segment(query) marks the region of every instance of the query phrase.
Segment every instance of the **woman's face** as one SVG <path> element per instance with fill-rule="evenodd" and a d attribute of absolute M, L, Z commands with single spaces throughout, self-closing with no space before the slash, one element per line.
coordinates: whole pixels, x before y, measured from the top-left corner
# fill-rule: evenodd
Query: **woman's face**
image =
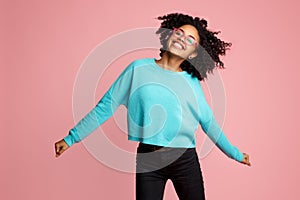
<path fill-rule="evenodd" d="M 197 30 L 194 26 L 190 25 L 184 25 L 180 27 L 174 32 L 173 30 L 173 33 L 169 39 L 167 43 L 167 50 L 173 54 L 181 57 L 185 59 L 189 58 L 188 57 L 192 58 L 198 55 L 196 50 L 198 45 L 200 41 L 199 35 Z"/>

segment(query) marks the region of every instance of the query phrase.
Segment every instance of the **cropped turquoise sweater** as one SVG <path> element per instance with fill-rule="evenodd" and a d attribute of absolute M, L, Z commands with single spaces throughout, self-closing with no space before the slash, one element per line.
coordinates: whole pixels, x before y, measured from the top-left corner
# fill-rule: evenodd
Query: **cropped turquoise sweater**
<path fill-rule="evenodd" d="M 241 162 L 243 158 L 242 152 L 230 143 L 216 121 L 212 111 L 207 102 L 198 79 L 185 71 L 180 72 L 176 72 L 164 69 L 157 65 L 154 58 L 142 58 L 132 62 L 127 66 L 92 110 L 86 115 L 70 130 L 68 135 L 64 139 L 68 146 L 72 146 L 75 143 L 79 142 L 85 138 L 111 117 L 120 105 L 124 105 L 127 109 L 128 140 L 137 141 L 144 143 L 169 147 L 179 147 L 190 148 L 195 147 L 195 132 L 200 124 L 202 129 L 221 151 L 234 160 Z"/>

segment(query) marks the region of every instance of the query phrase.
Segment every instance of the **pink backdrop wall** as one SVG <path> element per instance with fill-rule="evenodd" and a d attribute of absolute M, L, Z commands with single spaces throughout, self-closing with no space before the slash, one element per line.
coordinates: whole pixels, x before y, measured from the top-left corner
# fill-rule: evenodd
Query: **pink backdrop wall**
<path fill-rule="evenodd" d="M 64 137 L 74 124 L 72 113 L 72 91 L 76 75 L 82 62 L 95 46 L 110 36 L 129 29 L 160 25 L 153 17 L 176 11 L 206 18 L 210 29 L 222 31 L 219 37 L 234 44 L 224 60 L 227 69 L 220 72 L 226 91 L 226 117 L 223 129 L 229 139 L 243 151 L 249 153 L 252 166 L 248 167 L 231 160 L 216 148 L 206 157 L 200 161 L 203 172 L 207 199 L 230 199 L 234 200 L 271 199 L 275 200 L 284 199 L 295 200 L 299 198 L 300 192 L 297 187 L 300 176 L 299 166 L 300 162 L 299 149 L 300 141 L 298 121 L 300 73 L 298 61 L 300 24 L 297 14 L 300 4 L 293 0 L 279 1 L 261 1 L 257 0 L 247 1 L 230 0 L 202 1 L 105 1 L 10 1 L 0 1 L 1 98 L 1 130 L 0 151 L 1 155 L 0 176 L 0 199 L 41 199 L 45 200 L 56 199 L 134 199 L 134 174 L 120 172 L 104 166 L 90 155 L 81 143 L 75 145 L 57 159 L 54 153 L 54 142 Z M 168 182 L 164 199 L 177 199 L 171 182 Z M 133 150 L 137 144 L 123 139 L 123 143 Z M 99 99 L 104 90 L 96 94 Z M 109 122 L 102 126 L 110 126 Z"/>

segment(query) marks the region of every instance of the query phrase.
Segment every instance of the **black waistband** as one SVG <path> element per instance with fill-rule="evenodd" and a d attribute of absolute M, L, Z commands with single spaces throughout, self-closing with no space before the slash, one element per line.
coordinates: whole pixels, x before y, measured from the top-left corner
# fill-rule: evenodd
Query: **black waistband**
<path fill-rule="evenodd" d="M 183 150 L 192 149 L 196 149 L 194 148 L 187 148 L 171 147 L 159 146 L 157 145 L 147 144 L 140 142 L 138 146 L 138 149 L 141 151 L 145 151 L 149 152 L 156 151 L 166 151 L 178 149 Z"/>
<path fill-rule="evenodd" d="M 164 146 L 153 145 L 151 144 L 147 144 L 140 142 L 138 148 L 147 150 L 152 151 L 150 150 L 154 151 L 164 148 Z"/>

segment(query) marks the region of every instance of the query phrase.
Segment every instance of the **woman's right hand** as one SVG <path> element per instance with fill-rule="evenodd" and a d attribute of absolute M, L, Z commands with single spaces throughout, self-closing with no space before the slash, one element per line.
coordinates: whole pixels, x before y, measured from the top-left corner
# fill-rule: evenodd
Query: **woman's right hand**
<path fill-rule="evenodd" d="M 69 147 L 65 141 L 64 140 L 64 139 L 61 140 L 55 143 L 55 149 L 56 157 L 59 157 L 63 152 L 69 148 Z"/>

